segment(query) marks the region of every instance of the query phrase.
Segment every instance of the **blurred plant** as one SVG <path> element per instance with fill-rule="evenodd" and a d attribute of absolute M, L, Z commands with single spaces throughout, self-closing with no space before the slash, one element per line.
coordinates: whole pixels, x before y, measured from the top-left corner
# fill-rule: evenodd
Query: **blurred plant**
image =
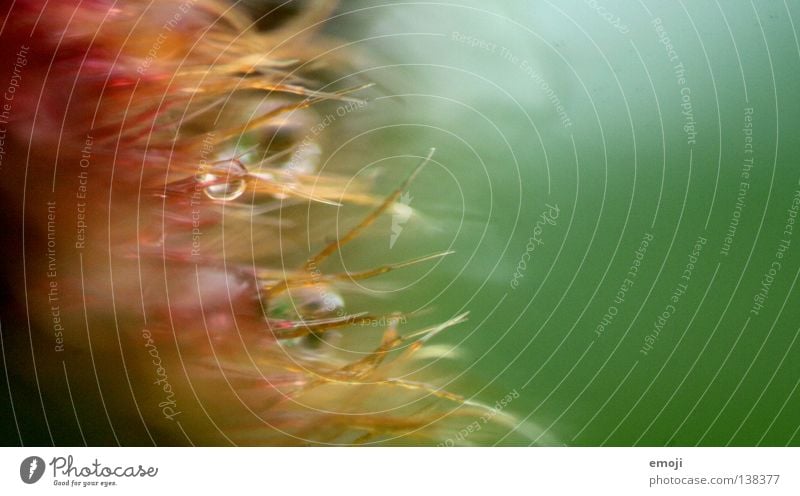
<path fill-rule="evenodd" d="M 14 23 L 3 39 L 11 48 L 30 41 L 32 51 L 13 116 L 14 165 L 46 180 L 28 182 L 28 175 L 4 185 L 5 202 L 17 204 L 23 194 L 34 207 L 22 211 L 29 234 L 25 253 L 40 253 L 48 238 L 47 212 L 37 206 L 47 199 L 58 206 L 53 259 L 58 271 L 50 278 L 40 257 L 26 266 L 28 313 L 41 330 L 52 328 L 52 301 L 46 288 L 56 280 L 66 353 L 65 363 L 74 372 L 73 388 L 91 390 L 115 376 L 128 382 L 117 382 L 106 399 L 115 417 L 125 411 L 135 419 L 131 399 L 149 437 L 177 422 L 184 437 L 167 437 L 169 443 L 302 444 L 312 443 L 357 444 L 372 442 L 436 444 L 476 418 L 490 419 L 493 426 L 515 426 L 514 418 L 441 389 L 443 348 L 418 353 L 439 332 L 466 321 L 465 313 L 423 330 L 399 331 L 407 315 L 347 311 L 359 293 L 345 299 L 348 283 L 447 255 L 443 253 L 356 272 L 329 273 L 322 266 L 326 259 L 364 232 L 382 213 L 391 212 L 404 222 L 411 214 L 406 188 L 428 162 L 430 154 L 396 190 L 381 200 L 364 183 L 351 184 L 346 176 L 318 172 L 321 148 L 310 136 L 319 117 L 312 108 L 329 101 L 360 105 L 369 82 L 337 89 L 332 82 L 349 68 L 349 53 L 318 32 L 335 5 L 331 2 L 305 2 L 288 12 L 252 1 L 248 11 L 219 0 L 85 1 L 51 0 L 47 5 L 31 0 L 22 0 L 11 10 Z M 303 249 L 302 205 L 350 203 L 372 209 L 360 223 L 297 264 L 298 269 L 286 269 Z M 387 323 L 378 344 L 349 336 L 377 320 Z M 85 242 L 76 243 L 75 223 L 70 220 L 76 208 L 84 212 Z M 479 444 L 493 438 L 487 426 L 465 442 Z M 52 352 L 45 338 L 39 338 L 39 356 Z M 322 213 L 306 221 L 318 224 Z"/>

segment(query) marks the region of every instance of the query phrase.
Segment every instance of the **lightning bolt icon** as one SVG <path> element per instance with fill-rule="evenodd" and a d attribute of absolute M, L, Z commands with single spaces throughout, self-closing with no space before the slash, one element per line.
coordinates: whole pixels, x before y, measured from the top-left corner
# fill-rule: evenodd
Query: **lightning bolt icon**
<path fill-rule="evenodd" d="M 30 465 L 29 470 L 29 474 L 28 479 L 31 480 L 38 466 L 38 463 L 36 459 L 32 459 Z"/>

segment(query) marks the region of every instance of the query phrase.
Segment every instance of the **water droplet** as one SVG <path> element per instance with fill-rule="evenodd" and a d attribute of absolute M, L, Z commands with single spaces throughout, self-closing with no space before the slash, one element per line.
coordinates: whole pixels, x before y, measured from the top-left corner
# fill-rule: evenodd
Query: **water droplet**
<path fill-rule="evenodd" d="M 290 320 L 309 320 L 333 317 L 339 314 L 343 314 L 345 303 L 341 295 L 325 284 L 318 284 L 311 287 L 296 288 L 284 293 L 270 303 L 270 317 Z"/>
<path fill-rule="evenodd" d="M 232 201 L 240 197 L 245 191 L 247 186 L 246 177 L 247 171 L 240 163 L 231 160 L 216 165 L 207 172 L 200 175 L 199 180 L 201 183 L 209 183 L 204 189 L 206 196 L 212 200 L 221 201 Z"/>

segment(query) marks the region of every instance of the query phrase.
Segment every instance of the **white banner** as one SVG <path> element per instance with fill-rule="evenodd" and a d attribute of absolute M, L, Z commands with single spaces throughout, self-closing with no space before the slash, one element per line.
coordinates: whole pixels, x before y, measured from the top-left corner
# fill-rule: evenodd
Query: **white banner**
<path fill-rule="evenodd" d="M 195 490 L 205 494 L 334 494 L 351 495 L 466 494 L 499 495 L 577 494 L 581 491 L 596 494 L 691 494 L 716 495 L 745 494 L 800 495 L 800 448 L 371 448 L 5 448 L 0 451 L 0 485 L 2 495 L 73 494 L 143 495 Z"/>

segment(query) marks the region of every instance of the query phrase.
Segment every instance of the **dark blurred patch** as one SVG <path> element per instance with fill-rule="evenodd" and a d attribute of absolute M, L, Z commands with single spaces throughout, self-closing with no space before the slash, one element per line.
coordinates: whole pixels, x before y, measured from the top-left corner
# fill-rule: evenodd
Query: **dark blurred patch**
<path fill-rule="evenodd" d="M 238 3 L 247 10 L 255 21 L 256 27 L 262 31 L 269 31 L 280 27 L 295 17 L 308 6 L 310 2 L 297 0 L 290 1 L 282 0 L 244 0 Z"/>

